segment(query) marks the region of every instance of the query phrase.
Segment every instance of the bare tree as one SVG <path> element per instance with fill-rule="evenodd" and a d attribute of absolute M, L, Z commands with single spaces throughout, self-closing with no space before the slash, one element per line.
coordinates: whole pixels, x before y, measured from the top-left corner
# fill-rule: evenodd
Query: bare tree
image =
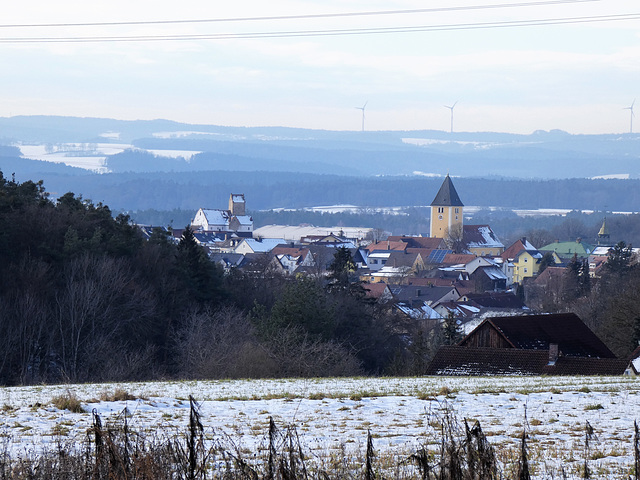
<path fill-rule="evenodd" d="M 147 321 L 154 312 L 154 304 L 148 288 L 142 287 L 135 280 L 133 274 L 124 260 L 105 257 L 98 257 L 85 254 L 70 261 L 63 274 L 63 287 L 57 297 L 57 322 L 60 356 L 65 374 L 70 380 L 83 380 L 90 372 L 99 373 L 103 360 L 113 358 L 114 347 L 123 346 L 123 342 L 130 346 L 135 345 L 148 335 Z"/>
<path fill-rule="evenodd" d="M 460 224 L 456 224 L 447 230 L 445 234 L 444 240 L 448 248 L 455 253 L 462 253 L 466 250 L 467 246 L 464 241 L 464 235 L 463 226 Z"/>

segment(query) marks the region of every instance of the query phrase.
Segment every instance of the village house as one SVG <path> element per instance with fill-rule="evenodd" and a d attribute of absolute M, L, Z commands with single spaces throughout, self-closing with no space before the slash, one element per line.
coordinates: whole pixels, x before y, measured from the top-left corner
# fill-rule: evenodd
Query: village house
<path fill-rule="evenodd" d="M 469 252 L 477 256 L 488 256 L 493 257 L 500 256 L 504 251 L 504 244 L 498 238 L 489 225 L 464 225 L 462 243 L 465 249 Z"/>
<path fill-rule="evenodd" d="M 539 251 L 543 254 L 546 252 L 555 252 L 562 262 L 569 262 L 572 258 L 576 257 L 581 260 L 583 259 L 587 259 L 590 254 L 594 250 L 594 246 L 582 241 L 583 239 L 579 238 L 574 241 L 567 241 L 563 242 L 557 241 L 539 248 Z"/>
<path fill-rule="evenodd" d="M 527 279 L 535 276 L 539 273 L 540 265 L 544 253 L 540 251 L 529 242 L 525 236 L 517 240 L 500 255 L 506 267 L 502 270 L 507 274 L 509 281 L 507 282 L 509 286 L 514 283 L 521 284 Z M 555 251 L 550 251 L 553 257 L 554 263 L 558 264 L 562 261 Z"/>

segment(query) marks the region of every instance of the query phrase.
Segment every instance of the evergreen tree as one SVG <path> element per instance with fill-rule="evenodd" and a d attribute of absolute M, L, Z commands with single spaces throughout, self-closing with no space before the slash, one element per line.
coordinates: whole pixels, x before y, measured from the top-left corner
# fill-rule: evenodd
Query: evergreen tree
<path fill-rule="evenodd" d="M 329 267 L 329 272 L 330 288 L 344 290 L 348 289 L 356 269 L 356 266 L 351 253 L 349 249 L 343 246 L 336 249 L 333 260 Z"/>
<path fill-rule="evenodd" d="M 606 269 L 609 273 L 619 275 L 625 274 L 630 269 L 630 262 L 633 254 L 630 244 L 628 247 L 623 240 L 621 241 L 610 250 L 605 266 Z"/>
<path fill-rule="evenodd" d="M 546 252 L 540 261 L 539 267 L 538 274 L 541 274 L 547 267 L 555 265 L 555 261 L 551 252 Z"/>
<path fill-rule="evenodd" d="M 178 264 L 192 299 L 199 303 L 206 303 L 215 301 L 220 299 L 222 295 L 222 273 L 219 267 L 210 261 L 204 248 L 200 246 L 197 242 L 190 226 L 187 226 L 184 230 L 177 248 L 177 254 Z"/>
<path fill-rule="evenodd" d="M 456 345 L 462 338 L 462 332 L 457 320 L 451 312 L 449 314 L 442 324 L 442 329 L 443 343 L 446 345 Z"/>

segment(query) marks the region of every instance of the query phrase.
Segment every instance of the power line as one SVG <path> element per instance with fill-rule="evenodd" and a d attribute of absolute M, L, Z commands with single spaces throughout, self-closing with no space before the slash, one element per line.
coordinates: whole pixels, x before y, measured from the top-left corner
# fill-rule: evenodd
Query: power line
<path fill-rule="evenodd" d="M 99 22 L 65 23 L 19 24 L 0 24 L 0 28 L 16 28 L 65 27 L 126 26 L 153 25 L 208 23 L 243 22 L 311 19 L 368 16 L 380 16 L 425 13 L 433 13 L 457 11 L 463 11 L 541 6 L 546 6 L 566 4 L 587 3 L 599 2 L 602 0 L 540 0 L 508 4 L 504 3 L 483 5 L 458 6 L 416 9 L 354 12 L 296 15 L 280 16 L 240 17 L 225 18 L 143 21 Z"/>
<path fill-rule="evenodd" d="M 640 12 L 627 14 L 578 17 L 552 18 L 515 21 L 466 23 L 434 25 L 365 28 L 359 29 L 301 30 L 293 31 L 204 34 L 146 35 L 116 36 L 41 37 L 18 37 L 0 38 L 0 43 L 84 43 L 107 42 L 137 42 L 160 41 L 244 39 L 307 37 L 359 35 L 424 32 L 519 27 L 554 25 L 636 20 L 640 20 Z"/>

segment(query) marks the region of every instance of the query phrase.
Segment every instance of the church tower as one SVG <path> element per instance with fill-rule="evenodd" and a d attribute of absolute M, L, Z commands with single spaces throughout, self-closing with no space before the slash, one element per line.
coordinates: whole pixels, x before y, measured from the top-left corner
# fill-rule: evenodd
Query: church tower
<path fill-rule="evenodd" d="M 606 225 L 606 216 L 603 220 L 603 221 L 602 225 L 598 233 L 598 245 L 609 245 L 610 241 L 610 236 L 609 231 Z"/>
<path fill-rule="evenodd" d="M 448 174 L 445 179 L 431 205 L 430 233 L 430 237 L 445 238 L 448 232 L 457 226 L 461 234 L 462 233 L 463 221 L 463 205 L 451 180 Z"/>

